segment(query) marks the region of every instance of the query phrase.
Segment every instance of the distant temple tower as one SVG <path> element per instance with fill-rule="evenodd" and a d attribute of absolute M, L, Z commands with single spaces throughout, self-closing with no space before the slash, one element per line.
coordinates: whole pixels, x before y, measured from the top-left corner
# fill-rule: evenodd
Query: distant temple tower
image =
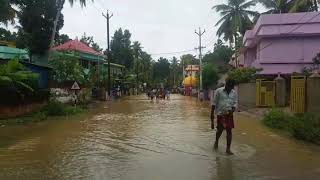
<path fill-rule="evenodd" d="M 197 87 L 198 87 L 198 81 L 197 77 L 199 73 L 200 69 L 199 65 L 189 65 L 185 68 L 184 72 L 185 78 L 183 82 L 184 90 L 185 90 L 184 94 L 188 96 L 192 95 L 192 91 Z"/>

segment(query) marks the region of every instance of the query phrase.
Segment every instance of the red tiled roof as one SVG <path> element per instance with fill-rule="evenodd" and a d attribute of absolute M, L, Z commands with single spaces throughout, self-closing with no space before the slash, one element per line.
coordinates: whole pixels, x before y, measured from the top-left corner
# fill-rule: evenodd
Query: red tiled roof
<path fill-rule="evenodd" d="M 71 40 L 63 44 L 52 48 L 52 50 L 61 51 L 68 51 L 68 50 L 81 52 L 86 53 L 92 54 L 95 55 L 101 55 L 103 54 L 96 51 L 90 47 L 83 43 L 78 40 Z"/>

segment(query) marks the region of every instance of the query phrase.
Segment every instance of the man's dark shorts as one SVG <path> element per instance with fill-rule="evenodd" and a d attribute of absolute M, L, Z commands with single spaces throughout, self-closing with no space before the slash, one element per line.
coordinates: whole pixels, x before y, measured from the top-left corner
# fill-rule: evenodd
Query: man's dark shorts
<path fill-rule="evenodd" d="M 217 129 L 233 129 L 234 127 L 234 123 L 233 114 L 231 113 L 227 115 L 218 115 L 217 118 Z"/>

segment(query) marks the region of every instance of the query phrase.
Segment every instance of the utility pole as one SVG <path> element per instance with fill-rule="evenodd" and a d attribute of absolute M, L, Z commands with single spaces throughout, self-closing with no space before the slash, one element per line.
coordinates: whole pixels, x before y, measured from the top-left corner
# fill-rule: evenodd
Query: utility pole
<path fill-rule="evenodd" d="M 198 33 L 196 29 L 195 33 L 199 36 L 199 47 L 195 49 L 199 49 L 199 59 L 200 63 L 199 67 L 200 75 L 200 91 L 204 90 L 203 89 L 202 73 L 202 48 L 206 48 L 202 46 L 202 35 L 206 32 L 205 30 L 201 31 L 201 29 L 199 26 L 199 29 Z"/>
<path fill-rule="evenodd" d="M 113 15 L 112 13 L 110 16 L 109 11 L 107 11 L 107 14 L 102 13 L 102 16 L 106 18 L 107 22 L 107 51 L 108 67 L 108 95 L 110 98 L 111 94 L 111 72 L 110 63 L 111 59 L 110 48 L 110 40 L 109 23 L 110 19 L 111 19 Z"/>

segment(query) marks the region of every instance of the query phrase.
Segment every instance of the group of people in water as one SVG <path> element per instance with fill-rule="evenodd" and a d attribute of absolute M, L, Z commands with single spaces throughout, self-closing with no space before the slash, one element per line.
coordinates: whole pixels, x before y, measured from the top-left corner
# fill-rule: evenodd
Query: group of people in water
<path fill-rule="evenodd" d="M 168 99 L 170 99 L 170 90 L 162 88 L 158 89 L 154 89 L 156 88 L 152 89 L 151 89 L 147 91 L 147 95 L 149 99 L 153 100 L 154 99 L 158 100 L 163 99 L 163 100 Z"/>

